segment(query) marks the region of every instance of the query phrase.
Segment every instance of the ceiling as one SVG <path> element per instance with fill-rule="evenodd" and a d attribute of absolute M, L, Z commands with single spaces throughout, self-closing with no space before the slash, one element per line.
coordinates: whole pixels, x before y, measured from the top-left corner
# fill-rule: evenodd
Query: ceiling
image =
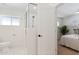
<path fill-rule="evenodd" d="M 57 7 L 57 12 L 56 10 L 57 16 L 58 17 L 63 17 L 76 13 L 78 10 L 79 12 L 79 3 L 64 3 L 62 4 Z"/>

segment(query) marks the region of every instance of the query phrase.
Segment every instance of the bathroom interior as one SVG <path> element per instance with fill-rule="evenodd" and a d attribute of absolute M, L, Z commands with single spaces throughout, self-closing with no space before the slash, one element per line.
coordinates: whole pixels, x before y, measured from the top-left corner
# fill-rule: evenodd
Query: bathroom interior
<path fill-rule="evenodd" d="M 26 42 L 27 44 L 26 38 L 27 34 L 26 29 L 27 31 L 27 27 L 33 28 L 34 27 L 34 23 L 33 18 L 34 20 L 37 12 L 36 11 L 36 4 L 32 3 L 0 3 L 0 54 L 3 55 L 11 55 L 9 54 L 14 55 L 19 55 L 17 54 L 23 55 L 21 54 L 25 55 L 23 54 L 27 55 L 27 47 L 29 47 L 25 45 L 27 45 Z M 29 20 L 30 21 L 27 20 L 28 18 Z M 31 44 L 31 41 L 30 42 Z"/>
<path fill-rule="evenodd" d="M 27 52 L 26 45 L 26 39 L 25 41 L 26 35 L 25 37 L 26 33 L 26 25 L 27 27 L 26 23 L 27 15 L 27 10 L 28 8 L 27 3 L 0 3 L 0 52 L 1 56 L 3 53 L 4 55 L 7 54 L 27 54 L 26 50 Z M 30 5 L 32 5 L 31 3 Z"/>
<path fill-rule="evenodd" d="M 48 55 L 48 54 L 50 55 L 57 54 L 57 47 L 56 32 L 56 27 L 55 12 L 55 8 L 57 4 L 49 3 L 51 4 L 47 3 L 39 3 L 41 4 L 35 3 L 0 3 L 0 55 Z"/>

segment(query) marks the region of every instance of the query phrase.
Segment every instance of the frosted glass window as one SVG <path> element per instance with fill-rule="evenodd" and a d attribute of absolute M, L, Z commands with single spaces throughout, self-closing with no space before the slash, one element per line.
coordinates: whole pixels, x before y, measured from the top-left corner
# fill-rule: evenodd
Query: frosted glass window
<path fill-rule="evenodd" d="M 20 18 L 15 16 L 0 16 L 0 25 L 12 25 L 19 26 L 20 24 Z"/>
<path fill-rule="evenodd" d="M 11 25 L 11 18 L 9 17 L 3 17 L 5 16 L 1 17 L 0 18 L 1 25 Z"/>
<path fill-rule="evenodd" d="M 12 17 L 12 25 L 20 25 L 20 22 L 18 17 Z"/>

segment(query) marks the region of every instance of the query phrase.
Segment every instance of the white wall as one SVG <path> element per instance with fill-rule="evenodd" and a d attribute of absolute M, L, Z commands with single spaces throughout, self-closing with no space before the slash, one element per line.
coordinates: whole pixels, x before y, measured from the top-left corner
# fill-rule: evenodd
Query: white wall
<path fill-rule="evenodd" d="M 63 25 L 67 25 L 69 27 L 70 31 L 70 33 L 74 33 L 73 29 L 76 28 L 78 28 L 79 30 L 79 14 L 75 14 L 68 17 L 65 17 L 63 20 Z"/>
<path fill-rule="evenodd" d="M 11 45 L 13 46 L 10 46 L 16 48 L 20 47 L 24 48 L 25 46 L 25 16 L 26 16 L 23 11 L 23 14 L 22 12 L 12 11 L 8 9 L 4 10 L 0 10 L 0 15 L 5 15 L 16 16 L 20 16 L 20 26 L 4 26 L 0 25 L 0 38 L 4 40 L 10 40 L 11 41 Z"/>
<path fill-rule="evenodd" d="M 57 16 L 57 22 L 59 22 L 59 26 L 57 26 L 57 38 L 60 39 L 61 38 L 61 34 L 59 29 L 62 25 L 63 27 L 63 18 L 58 18 Z"/>

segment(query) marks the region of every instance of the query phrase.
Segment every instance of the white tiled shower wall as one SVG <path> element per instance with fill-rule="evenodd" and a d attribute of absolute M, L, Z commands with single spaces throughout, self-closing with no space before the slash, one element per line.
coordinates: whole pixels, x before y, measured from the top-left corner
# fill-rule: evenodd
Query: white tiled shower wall
<path fill-rule="evenodd" d="M 0 40 L 9 41 L 11 42 L 10 47 L 11 48 L 7 51 L 6 51 L 8 55 L 9 54 L 25 54 L 26 46 L 25 33 L 25 27 L 26 17 L 25 19 L 26 15 L 22 12 L 23 13 L 19 12 L 14 12 L 6 10 L 8 11 L 6 12 L 0 12 L 0 15 L 7 15 L 16 16 L 20 16 L 20 26 L 6 26 L 8 25 L 4 26 L 0 25 Z M 1 53 L 0 51 L 0 54 L 6 54 L 6 53 Z"/>

